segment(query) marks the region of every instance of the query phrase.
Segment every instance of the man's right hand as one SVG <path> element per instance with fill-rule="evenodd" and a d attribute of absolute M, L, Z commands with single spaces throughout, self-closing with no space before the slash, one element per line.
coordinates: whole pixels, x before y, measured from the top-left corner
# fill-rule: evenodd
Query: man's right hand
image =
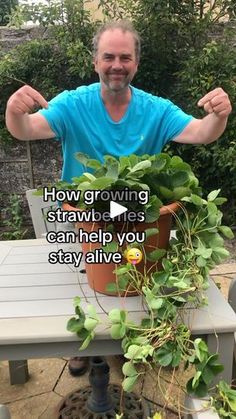
<path fill-rule="evenodd" d="M 14 137 L 21 140 L 25 140 L 46 139 L 55 137 L 55 133 L 53 132 L 46 119 L 40 112 L 34 112 L 37 107 L 48 108 L 48 103 L 40 93 L 28 85 L 25 85 L 15 92 L 8 100 L 6 111 L 6 124 L 9 131 Z"/>
<path fill-rule="evenodd" d="M 7 109 L 12 113 L 20 115 L 33 112 L 35 108 L 40 106 L 43 108 L 48 108 L 48 103 L 40 93 L 31 87 L 27 85 L 25 85 L 16 91 L 9 99 L 7 105 Z"/>

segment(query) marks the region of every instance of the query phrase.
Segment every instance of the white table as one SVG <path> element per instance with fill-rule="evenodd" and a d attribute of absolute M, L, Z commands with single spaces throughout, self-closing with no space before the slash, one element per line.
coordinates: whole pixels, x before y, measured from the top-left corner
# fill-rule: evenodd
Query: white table
<path fill-rule="evenodd" d="M 105 325 L 100 325 L 96 338 L 85 351 L 78 352 L 80 344 L 76 335 L 66 331 L 66 325 L 69 318 L 74 315 L 72 298 L 79 295 L 83 301 L 82 305 L 85 309 L 88 303 L 92 303 L 105 322 L 106 316 L 101 307 L 107 312 L 113 308 L 119 306 L 129 311 L 129 317 L 136 321 L 142 318 L 144 314 L 140 297 L 118 298 L 94 293 L 87 284 L 86 274 L 80 272 L 84 267 L 82 263 L 77 269 L 70 265 L 52 264 L 48 263 L 48 252 L 60 250 L 59 248 L 75 250 L 75 245 L 48 244 L 45 239 L 36 239 L 32 240 L 10 241 L 0 241 L 0 360 L 10 360 L 11 383 L 27 380 L 27 361 L 25 361 L 25 371 L 23 377 L 17 377 L 16 371 L 24 371 L 24 369 L 15 367 L 22 366 L 22 361 L 17 364 L 16 360 L 26 360 L 30 358 L 40 358 L 70 356 L 76 356 L 113 355 L 122 353 L 120 341 L 112 340 Z M 209 300 L 209 306 L 196 310 L 188 310 L 185 318 L 191 328 L 192 334 L 205 337 L 211 351 L 220 351 L 220 360 L 224 365 L 225 369 L 221 376 L 227 381 L 231 381 L 234 335 L 236 328 L 236 317 L 234 312 L 212 281 L 207 293 Z"/>

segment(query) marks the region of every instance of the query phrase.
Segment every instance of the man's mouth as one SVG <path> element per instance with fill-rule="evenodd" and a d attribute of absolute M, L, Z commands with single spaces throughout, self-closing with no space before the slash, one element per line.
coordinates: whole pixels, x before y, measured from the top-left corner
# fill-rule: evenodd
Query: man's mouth
<path fill-rule="evenodd" d="M 127 75 L 124 73 L 110 73 L 107 75 L 114 77 L 119 77 L 117 78 L 122 77 Z"/>

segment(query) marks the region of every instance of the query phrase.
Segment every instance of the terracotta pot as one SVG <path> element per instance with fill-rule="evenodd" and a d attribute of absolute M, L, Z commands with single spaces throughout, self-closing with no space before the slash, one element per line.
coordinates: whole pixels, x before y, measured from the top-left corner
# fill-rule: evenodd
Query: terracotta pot
<path fill-rule="evenodd" d="M 172 214 L 177 211 L 179 207 L 178 203 L 174 203 L 164 206 L 160 210 L 160 217 L 155 223 L 132 223 L 132 228 L 128 231 L 143 231 L 148 228 L 159 228 L 159 233 L 148 238 L 145 242 L 144 249 L 145 247 L 145 252 L 149 252 L 157 248 L 166 249 L 168 248 L 170 233 L 172 222 Z M 109 283 L 116 282 L 117 278 L 113 272 L 118 265 L 114 263 L 105 264 L 107 263 L 91 264 L 85 262 L 87 276 L 90 287 L 96 291 L 108 295 L 113 295 L 115 294 L 107 291 L 107 286 Z M 103 222 L 95 223 L 97 222 L 84 222 L 78 225 L 78 227 L 89 233 L 93 231 L 96 232 L 101 228 L 105 230 L 105 223 Z M 161 262 L 155 264 L 152 262 L 146 262 L 143 260 L 140 264 L 136 265 L 137 270 L 143 273 L 144 271 L 144 265 L 149 272 L 156 271 L 161 268 Z M 91 252 L 102 247 L 101 243 L 88 243 L 82 242 L 82 250 L 84 254 Z M 68 204 L 63 204 L 63 209 L 69 211 L 82 211 L 78 208 L 73 207 Z M 114 223 L 115 231 L 121 231 L 124 226 L 122 223 Z M 132 296 L 137 295 L 137 291 L 130 290 L 124 293 L 126 296 Z M 125 295 L 120 292 L 119 295 Z M 126 259 L 122 262 L 125 263 Z M 127 243 L 125 245 L 126 248 Z"/>

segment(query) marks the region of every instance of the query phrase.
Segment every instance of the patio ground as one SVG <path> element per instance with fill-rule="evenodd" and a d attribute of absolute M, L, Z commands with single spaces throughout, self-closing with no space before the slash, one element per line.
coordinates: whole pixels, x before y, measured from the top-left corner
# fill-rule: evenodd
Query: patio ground
<path fill-rule="evenodd" d="M 61 358 L 51 359 L 28 360 L 29 365 L 30 379 L 25 385 L 10 385 L 8 371 L 8 362 L 0 362 L 0 403 L 7 405 L 10 411 L 12 419 L 55 419 L 55 412 L 58 405 L 65 396 L 76 389 L 84 387 L 88 385 L 88 373 L 82 377 L 76 378 L 71 377 L 67 367 L 68 359 Z M 211 275 L 214 279 L 216 283 L 219 283 L 223 294 L 227 299 L 228 290 L 231 280 L 236 274 L 235 252 L 232 252 L 228 263 L 220 265 L 212 271 Z M 136 394 L 141 394 L 148 399 L 154 402 L 151 407 L 156 406 L 156 411 L 160 409 L 160 405 L 163 405 L 163 401 L 160 396 L 160 392 L 156 391 L 153 381 L 153 377 L 147 376 L 144 381 L 136 390 Z M 121 368 L 123 363 L 120 357 L 109 357 L 107 360 L 110 366 L 110 382 L 115 383 L 120 383 L 122 378 Z M 171 410 L 167 413 L 166 419 L 172 419 L 180 417 Z"/>

